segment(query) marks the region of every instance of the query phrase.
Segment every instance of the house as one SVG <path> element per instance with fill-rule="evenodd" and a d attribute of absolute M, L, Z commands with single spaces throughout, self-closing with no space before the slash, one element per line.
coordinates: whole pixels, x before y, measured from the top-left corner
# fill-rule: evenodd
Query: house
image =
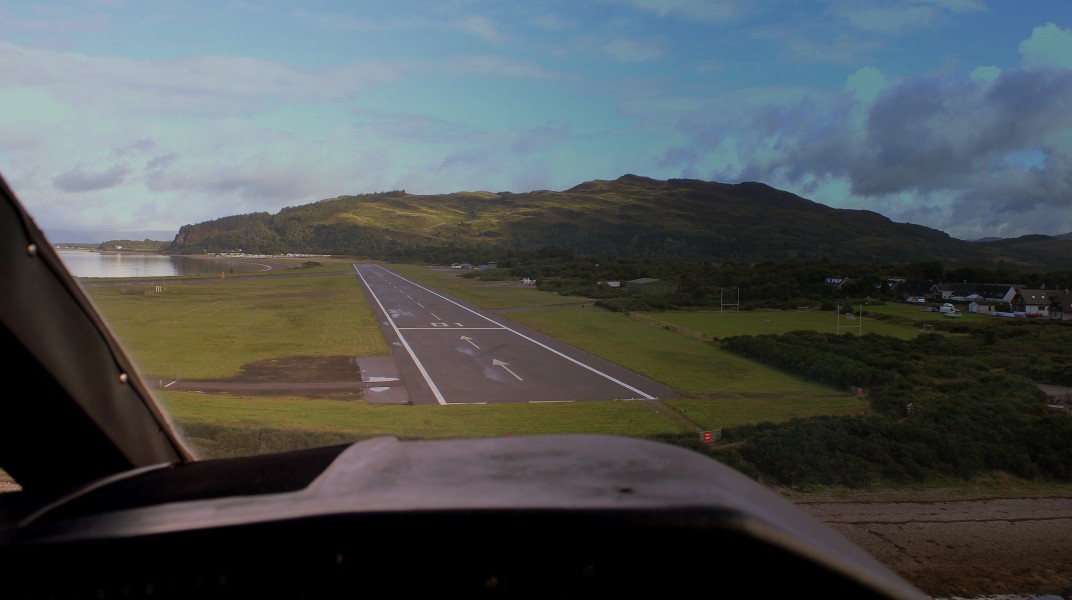
<path fill-rule="evenodd" d="M 470 263 L 453 263 L 451 266 L 452 269 L 473 269 L 474 265 Z"/>
<path fill-rule="evenodd" d="M 936 285 L 934 282 L 924 281 L 904 281 L 901 286 L 901 296 L 906 302 L 917 303 L 922 303 L 927 301 L 931 296 L 935 294 L 934 289 Z"/>
<path fill-rule="evenodd" d="M 1017 289 L 1024 286 L 1009 284 L 976 284 L 973 292 L 964 299 L 968 301 L 977 300 L 985 300 L 999 302 L 1010 303 L 1015 295 Z"/>
<path fill-rule="evenodd" d="M 917 281 L 909 281 L 902 285 L 902 297 L 909 302 L 925 302 L 931 300 L 949 302 L 976 303 L 974 310 L 969 304 L 969 310 L 973 312 L 993 312 L 998 311 L 1000 306 L 1010 304 L 1020 286 L 1009 284 L 983 284 L 966 282 L 956 283 L 933 283 Z"/>
<path fill-rule="evenodd" d="M 1031 318 L 1049 318 L 1051 305 L 1050 292 L 1042 289 L 1029 289 L 1024 288 L 1018 289 L 1011 303 L 1015 313 L 1019 313 Z"/>
<path fill-rule="evenodd" d="M 940 294 L 942 299 L 960 302 L 969 302 L 981 299 L 1010 302 L 1014 296 L 1016 288 L 1022 286 L 1015 286 L 1007 284 L 983 284 L 963 282 L 948 284 L 939 284 L 934 287 Z"/>
<path fill-rule="evenodd" d="M 600 286 L 605 286 L 612 289 L 621 289 L 621 281 L 600 281 L 596 284 Z"/>
<path fill-rule="evenodd" d="M 1056 290 L 1050 294 L 1050 318 L 1055 320 L 1072 321 L 1072 294 L 1067 290 Z"/>
<path fill-rule="evenodd" d="M 994 315 L 1011 316 L 1012 310 L 1010 303 L 1000 300 L 992 300 L 983 298 L 979 298 L 971 301 L 968 305 L 968 311 L 972 313 Z"/>
<path fill-rule="evenodd" d="M 826 276 L 824 279 L 824 284 L 830 285 L 834 286 L 839 289 L 845 284 L 849 281 L 849 278 L 841 276 Z"/>
<path fill-rule="evenodd" d="M 936 297 L 944 301 L 952 299 L 956 291 L 956 284 L 944 283 L 934 284 L 931 293 Z"/>
<path fill-rule="evenodd" d="M 651 278 L 640 278 L 626 282 L 626 288 L 631 294 L 646 295 L 664 295 L 676 292 L 678 285 L 672 282 Z"/>

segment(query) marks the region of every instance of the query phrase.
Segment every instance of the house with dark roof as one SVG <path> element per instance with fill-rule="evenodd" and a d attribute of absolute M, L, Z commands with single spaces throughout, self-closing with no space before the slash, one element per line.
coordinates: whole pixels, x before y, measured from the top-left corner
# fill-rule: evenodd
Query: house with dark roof
<path fill-rule="evenodd" d="M 1072 321 L 1072 294 L 1067 290 L 1059 290 L 1055 291 L 1050 294 L 1050 318 L 1055 320 Z"/>
<path fill-rule="evenodd" d="M 945 300 L 953 299 L 957 284 L 949 283 L 937 283 L 932 288 L 931 293 L 936 299 Z"/>
<path fill-rule="evenodd" d="M 1041 289 L 1030 289 L 1022 288 L 1017 290 L 1015 295 L 1011 302 L 1014 312 L 1023 314 L 1024 316 L 1032 318 L 1049 318 L 1051 305 L 1050 294 L 1047 290 Z"/>
<path fill-rule="evenodd" d="M 963 282 L 961 283 L 947 283 L 937 284 L 933 287 L 936 293 L 943 300 L 950 300 L 960 302 L 970 302 L 978 300 L 985 300 L 1003 302 L 1011 302 L 1017 288 L 1022 286 L 1006 284 L 984 284 Z"/>
<path fill-rule="evenodd" d="M 970 300 L 983 300 L 1010 303 L 1015 295 L 1017 289 L 1023 286 L 1009 284 L 976 284 L 972 293 L 965 299 Z"/>
<path fill-rule="evenodd" d="M 901 293 L 901 297 L 908 302 L 916 302 L 921 303 L 925 302 L 935 294 L 935 283 L 928 281 L 910 281 L 904 281 L 900 287 Z"/>

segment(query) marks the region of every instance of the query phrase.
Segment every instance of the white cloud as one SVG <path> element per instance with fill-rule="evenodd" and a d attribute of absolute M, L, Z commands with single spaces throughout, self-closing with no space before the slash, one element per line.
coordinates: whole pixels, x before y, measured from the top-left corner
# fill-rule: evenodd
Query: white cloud
<path fill-rule="evenodd" d="M 562 78 L 559 74 L 534 63 L 523 62 L 492 56 L 473 56 L 464 58 L 451 60 L 440 68 L 444 71 L 475 74 L 489 74 L 494 76 L 535 80 L 553 80 Z"/>
<path fill-rule="evenodd" d="M 757 0 L 753 2 L 741 2 L 737 0 L 617 0 L 640 10 L 654 13 L 662 17 L 672 16 L 687 19 L 695 19 L 706 22 L 718 23 L 727 21 L 741 16 L 756 8 L 761 2 Z"/>
<path fill-rule="evenodd" d="M 950 10 L 952 12 L 977 12 L 986 10 L 986 6 L 983 0 L 929 0 L 934 4 Z"/>
<path fill-rule="evenodd" d="M 457 22 L 460 29 L 470 34 L 492 43 L 501 43 L 507 40 L 507 36 L 499 30 L 494 22 L 487 18 L 479 15 L 475 15 L 464 18 Z"/>
<path fill-rule="evenodd" d="M 217 114 L 254 110 L 266 101 L 331 102 L 348 98 L 359 92 L 394 81 L 413 71 L 416 65 L 401 63 L 352 63 L 311 72 L 302 71 L 281 64 L 248 58 L 212 57 L 164 61 L 147 61 L 31 49 L 0 41 L 0 64 L 4 64 L 4 85 L 50 90 L 56 98 L 77 98 L 80 106 L 110 106 L 122 113 Z"/>
<path fill-rule="evenodd" d="M 549 14 L 545 14 L 536 17 L 531 20 L 531 24 L 538 28 L 554 32 L 561 32 L 569 30 L 575 27 L 574 23 L 557 15 Z"/>
<path fill-rule="evenodd" d="M 999 77 L 1002 70 L 994 66 L 980 66 L 973 70 L 969 76 L 970 79 L 978 82 L 991 83 Z"/>
<path fill-rule="evenodd" d="M 1072 69 L 1072 30 L 1062 29 L 1051 22 L 1044 26 L 1036 27 L 1029 38 L 1021 43 L 1019 47 L 1025 65 L 1034 66 L 1049 66 Z"/>
<path fill-rule="evenodd" d="M 0 88 L 0 106 L 4 107 L 0 115 L 0 154 L 5 154 L 29 146 L 36 145 L 43 134 L 60 135 L 58 129 L 70 115 L 70 109 L 65 103 L 60 101 L 51 93 L 45 90 L 22 86 L 16 87 Z"/>
<path fill-rule="evenodd" d="M 375 19 L 356 17 L 346 14 L 310 10 L 305 8 L 296 8 L 291 14 L 297 19 L 311 24 L 318 29 L 360 32 L 408 30 L 428 26 L 428 22 L 416 17 L 396 17 L 385 19 Z"/>
<path fill-rule="evenodd" d="M 862 30 L 891 34 L 895 34 L 910 29 L 914 29 L 931 25 L 938 14 L 936 10 L 928 6 L 876 6 L 860 7 L 855 5 L 842 7 L 841 16 L 854 26 Z"/>
<path fill-rule="evenodd" d="M 661 48 L 650 44 L 644 44 L 625 38 L 616 38 L 603 46 L 603 51 L 616 60 L 622 62 L 639 62 L 653 60 L 657 59 L 663 56 L 664 52 Z"/>
<path fill-rule="evenodd" d="M 864 67 L 851 74 L 846 80 L 845 89 L 853 94 L 860 99 L 860 101 L 869 106 L 880 92 L 887 87 L 887 82 L 885 77 L 879 69 L 872 67 Z"/>
<path fill-rule="evenodd" d="M 861 58 L 881 46 L 879 41 L 846 34 L 826 35 L 808 35 L 797 29 L 786 27 L 764 27 L 754 31 L 754 35 L 760 39 L 769 41 L 775 47 L 780 49 L 786 60 L 796 62 L 809 62 L 839 64 L 858 64 Z"/>

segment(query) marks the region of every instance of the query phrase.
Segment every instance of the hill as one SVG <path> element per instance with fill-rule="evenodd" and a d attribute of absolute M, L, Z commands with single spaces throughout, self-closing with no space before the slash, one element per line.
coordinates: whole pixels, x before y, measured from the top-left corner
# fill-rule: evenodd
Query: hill
<path fill-rule="evenodd" d="M 967 242 L 925 226 L 894 222 L 879 213 L 862 210 L 836 209 L 757 182 L 729 184 L 688 179 L 658 180 L 628 174 L 617 179 L 589 181 L 563 191 L 541 190 L 523 193 L 461 192 L 418 196 L 399 191 L 327 199 L 307 205 L 285 208 L 275 215 L 255 212 L 182 227 L 169 249 L 181 253 L 219 252 L 345 254 L 387 258 L 478 260 L 490 253 L 560 247 L 585 256 L 735 260 L 829 259 L 841 262 L 886 262 L 939 261 L 949 264 L 1001 264 L 1018 268 L 1052 268 L 1072 264 L 1072 241 L 1040 236 L 990 242 Z"/>

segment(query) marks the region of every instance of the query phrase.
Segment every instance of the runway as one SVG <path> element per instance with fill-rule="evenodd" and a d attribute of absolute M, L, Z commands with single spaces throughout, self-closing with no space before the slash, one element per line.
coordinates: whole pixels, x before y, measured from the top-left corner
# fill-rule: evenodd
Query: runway
<path fill-rule="evenodd" d="M 389 392 L 391 402 L 406 402 L 414 404 L 482 404 L 500 402 L 562 402 L 669 398 L 678 396 L 671 389 L 491 313 L 409 280 L 382 266 L 371 264 L 353 264 L 355 272 L 362 282 L 371 305 L 381 319 L 382 332 L 391 346 L 397 372 L 385 375 L 374 369 L 389 369 L 389 365 L 362 365 L 365 381 L 384 382 L 399 378 L 405 386 L 385 385 L 381 391 Z"/>

